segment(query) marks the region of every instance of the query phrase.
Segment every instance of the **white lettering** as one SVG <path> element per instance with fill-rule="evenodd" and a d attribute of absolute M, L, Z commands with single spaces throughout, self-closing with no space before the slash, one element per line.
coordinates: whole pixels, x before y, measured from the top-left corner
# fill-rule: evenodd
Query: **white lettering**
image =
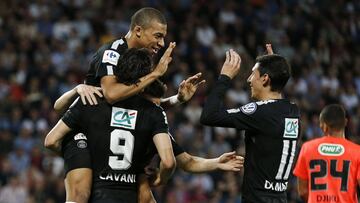
<path fill-rule="evenodd" d="M 268 190 L 272 190 L 274 191 L 281 192 L 286 191 L 288 183 L 289 182 L 271 182 L 267 180 L 265 180 L 264 188 Z"/>
<path fill-rule="evenodd" d="M 131 183 L 136 183 L 136 174 L 129 174 L 113 173 L 110 173 L 106 174 L 101 174 L 99 175 L 99 179 L 103 180 L 112 181 L 120 182 Z"/>

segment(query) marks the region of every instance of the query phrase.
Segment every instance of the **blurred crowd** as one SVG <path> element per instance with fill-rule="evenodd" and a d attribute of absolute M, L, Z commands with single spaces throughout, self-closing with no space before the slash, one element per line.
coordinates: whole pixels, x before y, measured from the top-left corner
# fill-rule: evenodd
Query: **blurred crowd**
<path fill-rule="evenodd" d="M 118 0 L 1 0 L 0 5 L 0 203 L 59 203 L 65 201 L 64 176 L 64 164 L 62 158 L 43 148 L 43 140 L 47 133 L 55 124 L 59 117 L 53 110 L 54 101 L 62 94 L 83 81 L 92 55 L 100 45 L 112 39 L 124 36 L 129 28 L 130 16 L 138 9 L 145 6 L 155 7 L 164 13 L 168 22 L 167 41 L 175 41 L 177 45 L 172 62 L 164 78 L 168 86 L 168 95 L 176 94 L 180 81 L 195 73 L 202 72 L 207 82 L 197 92 L 193 99 L 187 103 L 166 111 L 171 132 L 179 144 L 188 152 L 193 155 L 211 158 L 218 156 L 225 152 L 235 150 L 240 154 L 244 154 L 243 132 L 232 129 L 203 127 L 198 123 L 204 99 L 212 87 L 224 60 L 225 51 L 232 48 L 241 54 L 242 62 L 240 75 L 233 81 L 233 86 L 227 94 L 225 105 L 230 108 L 248 103 L 251 99 L 246 81 L 256 56 L 265 54 L 265 43 L 271 42 L 275 52 L 286 57 L 292 66 L 293 77 L 286 87 L 285 96 L 297 103 L 301 107 L 302 142 L 322 135 L 318 122 L 318 115 L 323 106 L 330 103 L 342 103 L 347 110 L 349 122 L 346 133 L 349 139 L 360 144 L 360 2 L 355 0 L 200 0 L 196 1 L 188 0 Z M 157 202 L 180 203 L 210 202 L 217 203 L 241 203 L 242 173 L 232 173 L 216 172 L 205 174 L 189 174 L 178 170 L 171 181 L 167 186 L 154 189 Z M 301 202 L 296 191 L 295 180 L 291 178 L 288 191 L 289 203 Z"/>

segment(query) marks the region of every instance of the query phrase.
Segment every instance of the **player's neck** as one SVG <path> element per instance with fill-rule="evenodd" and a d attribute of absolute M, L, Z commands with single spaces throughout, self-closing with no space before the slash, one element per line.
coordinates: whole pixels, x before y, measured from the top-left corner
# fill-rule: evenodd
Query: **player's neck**
<path fill-rule="evenodd" d="M 327 136 L 339 138 L 345 138 L 345 134 L 344 131 L 330 131 L 326 133 Z"/>
<path fill-rule="evenodd" d="M 269 92 L 264 92 L 261 94 L 260 95 L 258 99 L 258 100 L 262 101 L 263 100 L 280 99 L 282 99 L 283 98 L 281 93 L 277 92 L 267 91 Z"/>
<path fill-rule="evenodd" d="M 129 30 L 127 34 L 125 36 L 126 41 L 128 46 L 128 48 L 136 48 L 137 46 L 136 39 L 133 39 L 136 37 L 134 33 Z"/>

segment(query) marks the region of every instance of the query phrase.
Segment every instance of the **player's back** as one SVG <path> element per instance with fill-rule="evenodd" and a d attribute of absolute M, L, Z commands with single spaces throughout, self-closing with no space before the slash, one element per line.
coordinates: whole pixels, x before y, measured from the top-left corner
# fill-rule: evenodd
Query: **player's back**
<path fill-rule="evenodd" d="M 102 99 L 98 106 L 84 107 L 84 112 L 82 128 L 87 136 L 89 147 L 91 154 L 93 174 L 93 198 L 100 195 L 98 191 L 109 190 L 116 196 L 119 190 L 124 191 L 134 191 L 137 195 L 137 175 L 143 172 L 144 155 L 153 141 L 153 136 L 158 133 L 167 133 L 168 131 L 165 115 L 160 107 L 149 101 L 139 96 L 136 96 L 129 99 L 119 102 L 112 106 L 107 103 Z"/>
<path fill-rule="evenodd" d="M 302 147 L 299 159 L 299 163 L 293 172 L 299 177 L 309 181 L 309 202 L 335 202 L 358 203 L 356 194 L 357 182 L 360 177 L 360 146 L 343 138 L 325 136 L 305 143 Z"/>
<path fill-rule="evenodd" d="M 242 123 L 246 122 L 250 126 L 246 133 L 246 140 L 245 170 L 243 188 L 244 200 L 250 202 L 266 202 L 271 201 L 266 198 L 277 199 L 286 201 L 286 192 L 289 177 L 293 164 L 295 156 L 296 148 L 299 132 L 299 110 L 297 106 L 286 99 L 273 100 L 261 101 L 243 106 L 241 110 L 243 115 L 239 118 L 243 119 Z"/>

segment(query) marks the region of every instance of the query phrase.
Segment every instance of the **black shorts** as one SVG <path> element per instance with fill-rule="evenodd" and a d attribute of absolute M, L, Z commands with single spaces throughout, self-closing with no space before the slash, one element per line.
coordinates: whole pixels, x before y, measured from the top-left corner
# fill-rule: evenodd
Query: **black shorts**
<path fill-rule="evenodd" d="M 91 168 L 91 159 L 86 136 L 82 133 L 74 132 L 70 132 L 70 133 L 66 135 L 62 143 L 62 154 L 64 159 L 65 167 L 65 175 L 70 171 L 74 169 L 81 168 Z"/>
<path fill-rule="evenodd" d="M 138 202 L 138 198 L 137 191 L 126 190 L 112 189 L 105 189 L 101 188 L 103 189 L 93 189 L 91 193 L 91 197 L 90 198 L 89 203 L 136 203 Z"/>
<path fill-rule="evenodd" d="M 287 199 L 282 197 L 263 196 L 259 196 L 258 195 L 257 200 L 251 200 L 243 197 L 241 202 L 244 203 L 287 203 Z"/>

